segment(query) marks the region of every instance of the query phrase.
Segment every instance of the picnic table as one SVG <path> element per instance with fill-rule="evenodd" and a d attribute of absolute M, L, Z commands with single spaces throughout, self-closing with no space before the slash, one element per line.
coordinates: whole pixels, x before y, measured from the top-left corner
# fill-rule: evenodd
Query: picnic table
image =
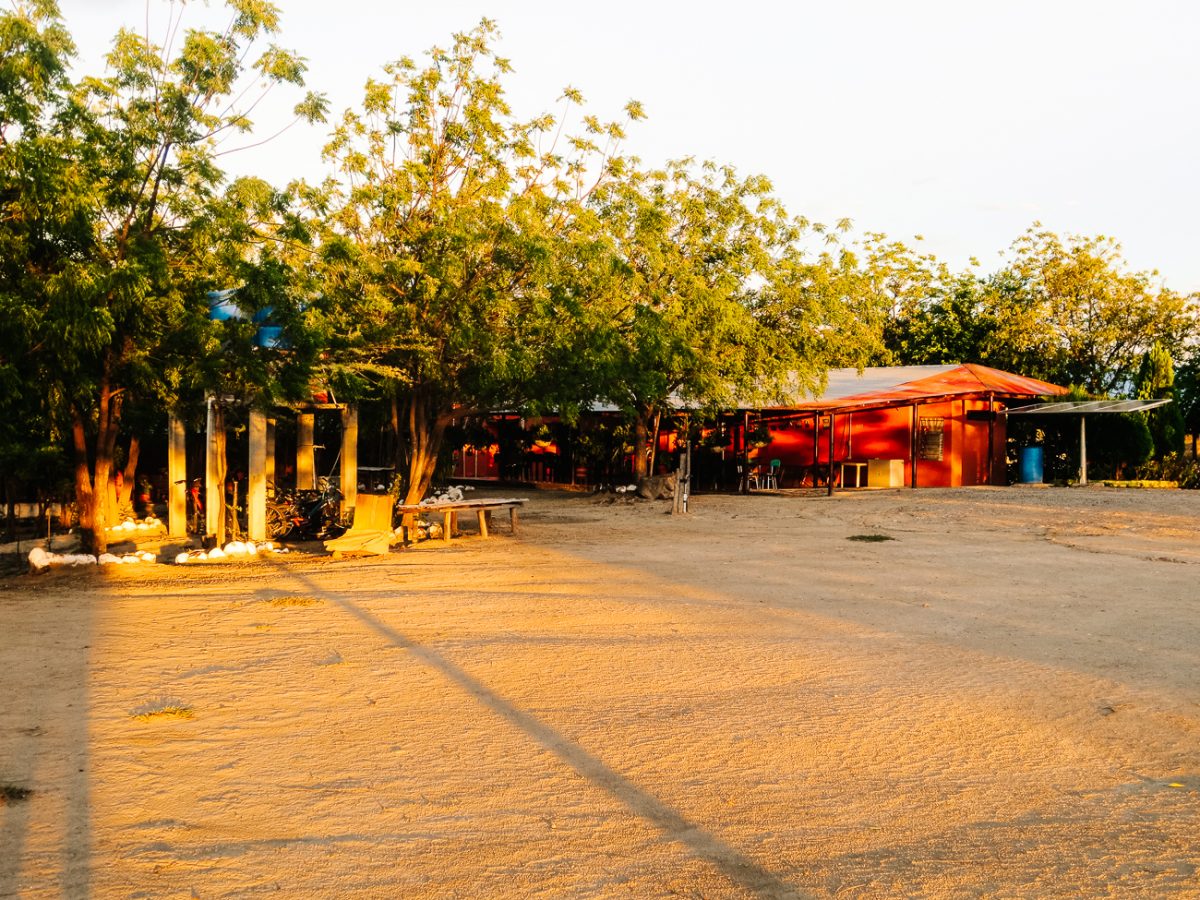
<path fill-rule="evenodd" d="M 510 527 L 513 534 L 517 531 L 519 508 L 527 502 L 527 498 L 507 498 L 505 499 L 479 499 L 443 502 L 422 505 L 418 504 L 399 505 L 395 509 L 406 518 L 413 515 L 440 513 L 443 517 L 443 525 L 442 540 L 448 543 L 457 529 L 457 517 L 460 512 L 477 512 L 480 536 L 486 539 L 489 535 L 490 512 L 506 509 L 510 511 Z"/>

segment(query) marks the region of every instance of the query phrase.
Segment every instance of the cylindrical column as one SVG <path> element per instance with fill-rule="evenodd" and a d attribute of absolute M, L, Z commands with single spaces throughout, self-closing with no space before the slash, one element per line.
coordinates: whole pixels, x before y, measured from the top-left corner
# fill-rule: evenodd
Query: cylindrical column
<path fill-rule="evenodd" d="M 348 517 L 351 510 L 356 506 L 358 475 L 357 456 L 358 434 L 358 412 L 356 404 L 349 404 L 341 412 L 342 428 L 341 465 L 340 471 L 341 491 L 343 497 L 341 513 L 344 519 Z"/>
<path fill-rule="evenodd" d="M 266 421 L 266 433 L 265 466 L 264 470 L 265 480 L 269 491 L 274 491 L 276 470 L 275 463 L 276 446 L 275 433 L 276 420 L 269 417 Z"/>
<path fill-rule="evenodd" d="M 911 480 L 911 487 L 916 489 L 918 482 L 918 466 L 919 446 L 918 423 L 918 412 L 917 405 L 913 404 L 911 408 L 910 440 Z"/>
<path fill-rule="evenodd" d="M 223 486 L 225 471 L 225 439 L 223 410 L 214 397 L 209 396 L 207 406 L 206 439 L 206 474 L 205 497 L 206 535 L 216 535 L 218 544 L 223 544 L 225 535 L 224 521 Z"/>
<path fill-rule="evenodd" d="M 1080 464 L 1079 485 L 1087 485 L 1087 460 L 1086 437 L 1086 416 L 1081 415 L 1080 426 Z"/>
<path fill-rule="evenodd" d="M 296 490 L 311 490 L 315 488 L 314 471 L 315 467 L 314 454 L 314 413 L 300 413 L 297 415 L 296 484 Z"/>
<path fill-rule="evenodd" d="M 168 455 L 168 532 L 171 537 L 181 537 L 186 535 L 186 494 L 188 486 L 186 468 L 186 435 L 183 420 L 171 416 L 168 425 L 169 440 Z"/>
<path fill-rule="evenodd" d="M 266 541 L 266 488 L 267 422 L 265 414 L 256 410 L 251 410 L 249 417 L 249 455 L 247 496 L 248 526 L 248 536 L 251 541 Z"/>
<path fill-rule="evenodd" d="M 832 496 L 835 490 L 834 481 L 835 428 L 836 422 L 835 413 L 831 408 L 829 419 L 828 452 L 827 489 L 827 496 Z"/>

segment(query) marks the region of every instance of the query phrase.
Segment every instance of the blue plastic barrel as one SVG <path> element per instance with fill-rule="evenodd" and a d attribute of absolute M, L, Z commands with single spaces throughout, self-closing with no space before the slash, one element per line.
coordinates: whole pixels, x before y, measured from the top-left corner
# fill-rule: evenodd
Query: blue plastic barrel
<path fill-rule="evenodd" d="M 1019 453 L 1019 469 L 1018 482 L 1025 484 L 1043 483 L 1044 465 L 1043 448 L 1039 446 L 1021 447 Z"/>

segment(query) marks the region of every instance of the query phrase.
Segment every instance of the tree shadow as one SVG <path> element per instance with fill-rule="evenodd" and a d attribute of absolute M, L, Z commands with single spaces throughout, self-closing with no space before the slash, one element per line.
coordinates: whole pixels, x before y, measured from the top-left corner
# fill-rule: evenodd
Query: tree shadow
<path fill-rule="evenodd" d="M 5 702 L 0 710 L 0 782 L 29 790 L 27 799 L 0 803 L 0 896 L 20 896 L 33 885 L 23 878 L 23 871 L 55 872 L 52 884 L 38 883 L 39 889 L 56 888 L 63 896 L 86 896 L 90 893 L 92 840 L 89 735 L 89 675 L 95 604 L 104 602 L 108 592 L 94 587 L 103 577 L 98 571 L 80 572 L 67 570 L 13 579 L 3 600 L 6 639 L 0 647 L 0 669 L 3 673 Z M 79 589 L 83 581 L 89 582 L 86 590 Z"/>
<path fill-rule="evenodd" d="M 544 722 L 513 704 L 436 651 L 405 636 L 353 602 L 322 587 L 302 573 L 292 570 L 287 573 L 313 596 L 322 598 L 342 609 L 398 649 L 403 650 L 459 687 L 489 711 L 527 735 L 584 778 L 607 793 L 639 817 L 655 826 L 666 836 L 709 863 L 733 883 L 759 896 L 775 898 L 800 898 L 803 894 L 773 873 L 611 768 L 598 758 Z"/>

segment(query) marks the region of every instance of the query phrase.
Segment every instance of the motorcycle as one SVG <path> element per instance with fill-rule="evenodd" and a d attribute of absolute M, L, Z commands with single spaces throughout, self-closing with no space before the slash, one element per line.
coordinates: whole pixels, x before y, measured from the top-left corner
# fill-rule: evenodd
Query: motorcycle
<path fill-rule="evenodd" d="M 307 540 L 323 540 L 333 538 L 345 533 L 346 529 L 340 519 L 340 504 L 343 498 L 341 492 L 325 479 L 320 479 L 318 490 L 306 490 L 293 492 L 278 492 L 273 502 L 269 503 L 267 509 L 267 531 L 271 539 L 289 538 Z"/>

